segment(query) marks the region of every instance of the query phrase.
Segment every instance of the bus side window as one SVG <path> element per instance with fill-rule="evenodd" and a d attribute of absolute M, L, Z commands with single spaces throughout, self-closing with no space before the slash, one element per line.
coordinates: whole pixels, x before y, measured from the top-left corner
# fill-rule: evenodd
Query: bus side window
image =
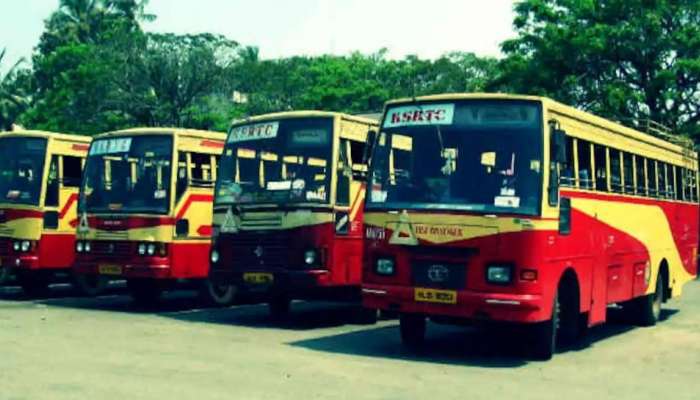
<path fill-rule="evenodd" d="M 619 150 L 613 149 L 609 149 L 610 166 L 611 182 L 611 188 L 613 192 L 618 193 L 622 193 L 623 191 L 622 173 L 621 166 L 621 155 Z"/>
<path fill-rule="evenodd" d="M 45 206 L 52 207 L 57 207 L 59 204 L 59 156 L 53 155 L 51 159 L 49 169 L 49 173 L 46 182 L 46 187 Z"/>
<path fill-rule="evenodd" d="M 682 170 L 680 167 L 674 166 L 673 167 L 675 186 L 675 199 L 679 201 L 683 201 L 683 189 Z"/>
<path fill-rule="evenodd" d="M 190 153 L 190 172 L 191 186 L 198 187 L 212 187 L 214 183 L 213 178 L 213 167 L 211 163 L 212 162 L 210 154 Z"/>
<path fill-rule="evenodd" d="M 359 174 L 354 174 L 354 178 L 358 178 L 363 175 L 361 174 L 366 172 L 367 170 L 366 160 L 364 160 L 365 154 L 366 143 L 352 140 L 350 142 L 350 160 L 352 167 L 354 173 L 361 173 Z"/>
<path fill-rule="evenodd" d="M 658 193 L 660 198 L 664 198 L 668 197 L 667 177 L 666 168 L 666 163 L 657 162 L 658 174 Z"/>
<path fill-rule="evenodd" d="M 64 187 L 73 187 L 75 188 L 80 187 L 82 176 L 82 160 L 80 157 L 68 156 L 62 156 L 62 183 Z"/>
<path fill-rule="evenodd" d="M 631 153 L 625 152 L 623 154 L 623 167 L 624 189 L 625 193 L 630 194 L 634 194 L 635 192 L 634 171 L 634 167 Z"/>
<path fill-rule="evenodd" d="M 566 149 L 567 147 L 566 156 L 566 161 L 561 165 L 560 170 L 561 171 L 560 182 L 561 186 L 566 187 L 576 187 L 576 181 L 574 173 L 574 139 L 570 136 L 566 136 Z"/>
<path fill-rule="evenodd" d="M 698 203 L 697 181 L 697 171 L 695 170 L 690 170 L 688 171 L 689 181 L 689 200 L 694 203 Z"/>
<path fill-rule="evenodd" d="M 647 196 L 646 184 L 647 180 L 646 175 L 646 158 L 639 156 L 635 156 L 636 180 L 636 193 L 641 196 Z"/>
<path fill-rule="evenodd" d="M 577 142 L 578 164 L 579 186 L 583 189 L 594 189 L 594 186 L 593 172 L 591 160 L 591 144 L 585 140 L 578 139 Z"/>
<path fill-rule="evenodd" d="M 349 157 L 350 153 L 349 148 L 349 141 L 346 139 L 341 139 L 339 145 L 337 172 L 337 181 L 336 204 L 340 206 L 349 206 L 350 200 L 350 179 L 352 175 L 352 171 Z"/>
<path fill-rule="evenodd" d="M 595 176 L 596 190 L 605 192 L 609 191 L 607 175 L 607 164 L 606 147 L 599 145 L 594 145 L 595 164 L 596 172 Z"/>
<path fill-rule="evenodd" d="M 180 200 L 186 191 L 188 183 L 187 170 L 187 154 L 184 152 L 179 152 L 178 157 L 178 161 L 176 183 L 176 201 Z"/>
<path fill-rule="evenodd" d="M 657 186 L 658 182 L 657 177 L 657 161 L 649 159 L 647 163 L 647 177 L 649 196 L 652 197 L 658 197 L 658 191 Z"/>

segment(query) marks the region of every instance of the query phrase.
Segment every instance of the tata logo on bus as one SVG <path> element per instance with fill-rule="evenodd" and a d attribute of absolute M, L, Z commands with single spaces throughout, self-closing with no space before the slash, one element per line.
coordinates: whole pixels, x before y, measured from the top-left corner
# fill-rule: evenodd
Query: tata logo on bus
<path fill-rule="evenodd" d="M 392 108 L 388 110 L 384 123 L 384 128 L 393 128 L 411 126 L 444 125 L 452 125 L 454 118 L 455 104 L 426 104 L 424 105 L 415 105 Z"/>

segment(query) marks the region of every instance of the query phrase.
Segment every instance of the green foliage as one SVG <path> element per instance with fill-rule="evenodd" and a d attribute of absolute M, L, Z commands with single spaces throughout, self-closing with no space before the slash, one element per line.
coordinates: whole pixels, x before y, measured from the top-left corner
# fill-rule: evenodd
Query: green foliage
<path fill-rule="evenodd" d="M 518 32 L 518 38 L 505 42 L 502 46 L 507 57 L 500 64 L 501 74 L 490 87 L 524 93 L 548 95 L 566 103 L 578 106 L 606 117 L 639 122 L 644 119 L 650 119 L 697 138 L 700 119 L 700 2 L 693 0 L 576 0 L 527 0 L 517 3 L 514 25 Z"/>
<path fill-rule="evenodd" d="M 10 130 L 20 115 L 27 107 L 29 102 L 30 84 L 31 78 L 30 71 L 20 68 L 24 60 L 20 60 L 13 65 L 9 69 L 4 75 L 0 74 L 0 130 Z M 0 65 L 1 65 L 7 51 L 3 49 L 0 53 Z"/>

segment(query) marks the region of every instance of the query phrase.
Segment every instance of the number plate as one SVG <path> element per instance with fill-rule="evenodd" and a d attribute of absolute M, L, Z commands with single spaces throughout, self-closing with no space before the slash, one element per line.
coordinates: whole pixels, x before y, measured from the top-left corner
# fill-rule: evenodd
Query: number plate
<path fill-rule="evenodd" d="M 122 267 L 117 265 L 100 265 L 98 271 L 99 269 L 99 274 L 104 275 L 118 275 L 116 276 L 122 275 Z"/>
<path fill-rule="evenodd" d="M 434 303 L 447 304 L 457 304 L 457 291 L 441 290 L 420 288 L 416 288 L 414 296 L 416 302 Z"/>
<path fill-rule="evenodd" d="M 243 273 L 243 281 L 249 284 L 260 285 L 272 284 L 274 281 L 274 275 L 270 273 Z"/>

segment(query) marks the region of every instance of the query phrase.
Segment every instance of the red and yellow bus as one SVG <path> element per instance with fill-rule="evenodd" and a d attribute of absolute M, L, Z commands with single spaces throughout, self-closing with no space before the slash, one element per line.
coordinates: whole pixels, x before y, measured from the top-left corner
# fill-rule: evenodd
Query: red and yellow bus
<path fill-rule="evenodd" d="M 161 292 L 184 280 L 196 283 L 204 300 L 217 304 L 227 304 L 233 300 L 233 287 L 212 286 L 207 278 L 212 219 L 212 200 L 218 160 L 224 145 L 225 133 L 165 128 L 138 128 L 96 136 L 90 148 L 81 193 L 77 236 L 75 273 L 81 276 L 82 287 L 89 293 L 98 293 L 107 280 L 126 279 L 128 288 L 133 298 L 139 303 L 152 303 L 159 299 Z"/>
<path fill-rule="evenodd" d="M 266 295 L 273 317 L 288 314 L 291 299 L 321 299 L 360 300 L 362 241 L 362 204 L 364 200 L 365 186 L 362 178 L 367 170 L 363 160 L 368 131 L 378 126 L 376 120 L 336 113 L 314 112 L 287 112 L 260 116 L 233 123 L 227 140 L 217 181 L 211 275 L 213 280 L 222 284 L 234 284 L 244 292 L 256 292 Z"/>
<path fill-rule="evenodd" d="M 469 94 L 433 96 L 387 103 L 381 132 L 375 142 L 365 212 L 366 237 L 363 294 L 365 306 L 399 313 L 401 338 L 409 347 L 423 343 L 427 318 L 439 323 L 508 322 L 524 325 L 533 356 L 550 359 L 558 344 L 573 341 L 587 327 L 604 323 L 608 305 L 619 304 L 641 325 L 653 325 L 660 319 L 662 302 L 682 294 L 683 285 L 697 275 L 698 224 L 697 154 L 689 149 L 544 98 L 506 95 Z"/>
<path fill-rule="evenodd" d="M 90 143 L 89 137 L 34 131 L 0 133 L 0 281 L 6 281 L 14 275 L 26 293 L 34 295 L 45 291 L 55 275 L 69 272 L 74 260 L 73 247 L 75 240 L 76 209 L 83 165 Z"/>

